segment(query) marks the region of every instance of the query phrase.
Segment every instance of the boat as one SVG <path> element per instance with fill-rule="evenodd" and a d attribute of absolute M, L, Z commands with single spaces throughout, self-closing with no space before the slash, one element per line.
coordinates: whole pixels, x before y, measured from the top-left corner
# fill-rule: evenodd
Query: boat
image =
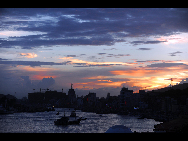
<path fill-rule="evenodd" d="M 68 125 L 79 124 L 81 120 L 81 118 L 78 119 L 70 121 L 68 121 Z"/>
<path fill-rule="evenodd" d="M 55 125 L 68 125 L 69 118 L 67 117 L 60 117 L 62 118 L 58 119 L 55 121 L 54 122 Z"/>
<path fill-rule="evenodd" d="M 64 111 L 64 116 L 59 119 L 58 119 L 55 121 L 54 122 L 55 125 L 70 125 L 79 124 L 81 120 L 86 120 L 81 118 L 83 117 L 76 119 L 76 118 L 75 116 L 75 120 L 70 120 L 70 118 L 65 116 L 65 112 Z"/>
<path fill-rule="evenodd" d="M 55 121 L 54 122 L 55 125 L 70 125 L 79 124 L 82 119 L 81 118 L 73 120 L 69 120 L 69 117 L 60 117 L 62 118 L 58 119 Z"/>

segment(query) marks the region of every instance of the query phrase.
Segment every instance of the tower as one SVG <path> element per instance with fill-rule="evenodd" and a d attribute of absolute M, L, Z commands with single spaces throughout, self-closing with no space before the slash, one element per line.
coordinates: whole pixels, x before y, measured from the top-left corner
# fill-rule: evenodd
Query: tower
<path fill-rule="evenodd" d="M 69 89 L 68 94 L 68 98 L 71 103 L 74 103 L 76 100 L 76 95 L 74 89 L 72 87 L 73 84 L 71 82 L 71 89 Z"/>
<path fill-rule="evenodd" d="M 110 93 L 107 93 L 107 95 L 106 99 L 109 99 L 110 97 Z"/>

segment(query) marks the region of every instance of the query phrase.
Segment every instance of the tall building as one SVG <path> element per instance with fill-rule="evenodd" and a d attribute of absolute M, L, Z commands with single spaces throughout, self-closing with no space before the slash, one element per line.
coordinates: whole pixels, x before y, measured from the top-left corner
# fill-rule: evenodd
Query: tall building
<path fill-rule="evenodd" d="M 107 93 L 107 95 L 106 99 L 109 99 L 110 97 L 110 93 Z"/>
<path fill-rule="evenodd" d="M 96 94 L 97 93 L 89 92 L 88 97 L 88 103 L 91 105 L 96 103 Z"/>
<path fill-rule="evenodd" d="M 76 95 L 74 89 L 72 87 L 73 84 L 71 82 L 71 89 L 69 89 L 68 94 L 68 98 L 71 104 L 74 104 L 72 103 L 76 102 Z"/>
<path fill-rule="evenodd" d="M 119 99 L 120 104 L 120 108 L 126 108 L 124 107 L 129 108 L 130 106 L 131 101 L 130 98 L 133 93 L 133 90 L 128 90 L 128 88 L 123 87 L 120 92 Z"/>

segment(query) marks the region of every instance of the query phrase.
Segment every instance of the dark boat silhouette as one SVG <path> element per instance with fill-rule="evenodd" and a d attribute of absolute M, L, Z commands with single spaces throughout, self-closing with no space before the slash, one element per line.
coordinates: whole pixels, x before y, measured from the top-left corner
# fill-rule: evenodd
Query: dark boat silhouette
<path fill-rule="evenodd" d="M 74 120 L 70 120 L 70 118 L 65 116 L 65 112 L 64 111 L 64 116 L 59 119 L 58 119 L 55 121 L 54 122 L 55 125 L 68 125 L 79 124 L 81 120 L 86 120 L 86 118 L 84 119 L 81 118 L 83 117 L 76 119 L 76 116 Z"/>

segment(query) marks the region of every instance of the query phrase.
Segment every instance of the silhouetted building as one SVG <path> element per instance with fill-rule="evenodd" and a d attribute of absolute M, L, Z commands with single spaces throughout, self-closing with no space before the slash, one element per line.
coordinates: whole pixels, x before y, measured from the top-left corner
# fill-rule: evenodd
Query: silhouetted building
<path fill-rule="evenodd" d="M 56 101 L 60 100 L 61 99 L 67 99 L 66 93 L 54 91 L 48 91 L 44 92 L 40 92 L 28 93 L 28 98 L 29 102 L 34 103 L 48 103 L 53 100 Z"/>
<path fill-rule="evenodd" d="M 96 100 L 96 93 L 90 92 L 89 91 L 88 98 L 88 103 L 89 105 L 93 105 L 94 104 L 95 106 Z"/>
<path fill-rule="evenodd" d="M 131 99 L 132 98 L 130 98 L 133 93 L 133 90 L 128 90 L 128 88 L 123 87 L 120 92 L 119 98 L 120 102 L 120 108 L 126 108 L 124 107 L 129 108 L 130 107 Z"/>
<path fill-rule="evenodd" d="M 110 93 L 107 93 L 107 95 L 106 99 L 109 99 L 110 97 Z"/>
<path fill-rule="evenodd" d="M 83 96 L 81 97 L 77 97 L 77 106 L 79 107 L 83 105 Z"/>
<path fill-rule="evenodd" d="M 139 90 L 139 94 L 145 94 L 145 90 Z"/>
<path fill-rule="evenodd" d="M 71 82 L 71 89 L 69 89 L 68 94 L 68 98 L 71 104 L 75 103 L 76 101 L 76 95 L 74 89 L 72 87 L 73 84 Z"/>

